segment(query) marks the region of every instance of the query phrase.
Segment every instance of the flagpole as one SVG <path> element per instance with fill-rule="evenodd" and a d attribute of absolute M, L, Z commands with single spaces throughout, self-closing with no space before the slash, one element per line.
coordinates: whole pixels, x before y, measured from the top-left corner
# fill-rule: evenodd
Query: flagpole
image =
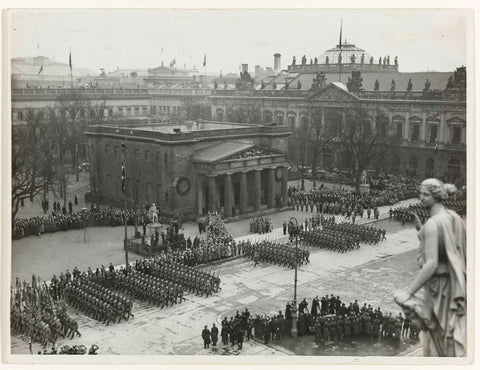
<path fill-rule="evenodd" d="M 340 38 L 339 46 L 340 50 L 340 56 L 339 77 L 339 81 L 341 84 L 341 77 L 342 59 L 341 53 L 342 51 L 342 30 L 343 20 L 341 20 Z"/>
<path fill-rule="evenodd" d="M 125 257 L 126 267 L 130 266 L 129 265 L 128 258 L 127 237 L 127 203 L 126 186 L 125 165 L 125 159 L 126 145 L 123 143 L 121 144 L 122 148 L 122 174 L 123 180 L 122 178 L 123 183 L 122 183 L 124 195 L 124 222 L 125 230 L 124 243 Z"/>
<path fill-rule="evenodd" d="M 72 68 L 71 53 L 71 48 L 70 46 L 69 62 L 71 74 L 71 88 L 73 91 L 73 75 Z"/>

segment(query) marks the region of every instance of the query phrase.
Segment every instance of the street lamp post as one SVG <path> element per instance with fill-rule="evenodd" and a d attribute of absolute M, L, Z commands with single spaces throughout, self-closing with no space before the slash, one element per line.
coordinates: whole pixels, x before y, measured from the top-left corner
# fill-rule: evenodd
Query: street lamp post
<path fill-rule="evenodd" d="M 294 297 L 292 309 L 292 324 L 291 333 L 293 337 L 298 337 L 297 320 L 298 316 L 297 315 L 297 269 L 298 263 L 297 265 L 298 257 L 298 241 L 299 225 L 297 220 L 294 216 L 290 218 L 289 222 L 295 221 L 295 227 L 294 231 L 295 235 L 295 259 L 294 264 L 295 264 L 294 287 Z"/>
<path fill-rule="evenodd" d="M 121 145 L 122 149 L 122 179 L 123 183 L 122 184 L 124 196 L 124 223 L 125 229 L 124 238 L 124 242 L 125 258 L 126 266 L 127 268 L 129 264 L 128 259 L 128 255 L 127 234 L 127 202 L 126 183 L 126 179 L 125 158 L 126 146 L 123 142 Z"/>

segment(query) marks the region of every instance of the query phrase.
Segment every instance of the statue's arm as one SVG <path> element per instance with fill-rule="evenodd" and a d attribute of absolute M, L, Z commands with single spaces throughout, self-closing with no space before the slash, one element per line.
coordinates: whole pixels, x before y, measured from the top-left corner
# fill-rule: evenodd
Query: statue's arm
<path fill-rule="evenodd" d="M 431 220 L 424 225 L 424 234 L 425 262 L 416 278 L 407 291 L 410 296 L 414 295 L 414 294 L 428 282 L 434 274 L 438 266 L 438 244 L 439 240 L 438 235 L 438 230 L 434 222 Z"/>

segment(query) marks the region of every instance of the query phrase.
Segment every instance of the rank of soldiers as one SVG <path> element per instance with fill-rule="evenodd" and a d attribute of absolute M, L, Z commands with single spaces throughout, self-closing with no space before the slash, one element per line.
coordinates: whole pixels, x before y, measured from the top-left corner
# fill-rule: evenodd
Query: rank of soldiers
<path fill-rule="evenodd" d="M 345 253 L 345 252 L 360 248 L 360 242 L 358 238 L 346 232 L 340 232 L 328 229 L 321 230 L 317 229 L 318 230 L 301 231 L 299 237 L 302 241 L 304 243 L 318 248 L 331 250 L 336 252 Z"/>
<path fill-rule="evenodd" d="M 67 303 L 83 312 L 85 314 L 99 321 L 101 321 L 108 326 L 110 322 L 114 322 L 118 319 L 119 323 L 122 318 L 127 321 L 129 318 L 134 316 L 131 312 L 133 305 L 131 301 L 125 297 L 93 281 L 87 280 L 74 279 L 65 289 L 65 299 Z"/>
<path fill-rule="evenodd" d="M 361 242 L 372 244 L 376 244 L 381 241 L 386 239 L 386 229 L 380 229 L 376 228 L 366 225 L 361 225 L 353 224 L 346 222 L 336 224 L 331 224 L 324 226 L 325 229 L 342 233 L 347 233 L 354 236 Z"/>
<path fill-rule="evenodd" d="M 256 217 L 251 220 L 250 225 L 250 232 L 253 233 L 257 233 L 262 234 L 271 232 L 273 229 L 273 220 L 270 218 Z"/>
<path fill-rule="evenodd" d="M 279 244 L 278 242 L 264 241 L 253 243 L 247 241 L 242 243 L 242 248 L 245 252 L 245 256 L 255 261 L 255 267 L 260 262 L 265 262 L 271 264 L 279 265 L 291 268 L 295 268 L 295 264 L 298 266 L 309 263 L 310 251 L 302 249 L 295 250 L 295 248 L 288 244 Z"/>
<path fill-rule="evenodd" d="M 134 266 L 135 270 L 142 272 L 146 274 L 176 283 L 183 289 L 201 296 L 204 294 L 208 297 L 208 296 L 221 290 L 220 286 L 221 280 L 218 275 L 210 272 L 208 273 L 197 268 L 188 266 L 182 263 L 175 262 L 165 263 L 157 258 L 150 258 L 137 261 Z"/>

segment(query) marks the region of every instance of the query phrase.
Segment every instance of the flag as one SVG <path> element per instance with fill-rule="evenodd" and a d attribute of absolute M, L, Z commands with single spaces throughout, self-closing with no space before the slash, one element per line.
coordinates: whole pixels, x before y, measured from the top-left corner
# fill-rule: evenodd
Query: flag
<path fill-rule="evenodd" d="M 163 53 L 164 49 L 164 47 L 162 45 L 161 53 Z"/>
<path fill-rule="evenodd" d="M 38 75 L 41 74 L 42 70 L 43 72 L 43 63 L 40 68 L 38 74 L 37 72 Z"/>
<path fill-rule="evenodd" d="M 175 57 L 170 63 L 170 67 L 173 67 L 176 63 Z"/>
<path fill-rule="evenodd" d="M 122 172 L 121 177 L 122 185 L 121 183 L 122 192 L 124 192 L 125 194 L 126 188 L 126 182 L 125 167 L 125 163 L 122 163 Z"/>
<path fill-rule="evenodd" d="M 72 60 L 71 51 L 70 49 L 69 60 L 69 65 L 71 72 L 72 70 Z"/>
<path fill-rule="evenodd" d="M 206 65 L 206 54 L 205 52 L 203 63 L 203 67 L 207 66 Z"/>

